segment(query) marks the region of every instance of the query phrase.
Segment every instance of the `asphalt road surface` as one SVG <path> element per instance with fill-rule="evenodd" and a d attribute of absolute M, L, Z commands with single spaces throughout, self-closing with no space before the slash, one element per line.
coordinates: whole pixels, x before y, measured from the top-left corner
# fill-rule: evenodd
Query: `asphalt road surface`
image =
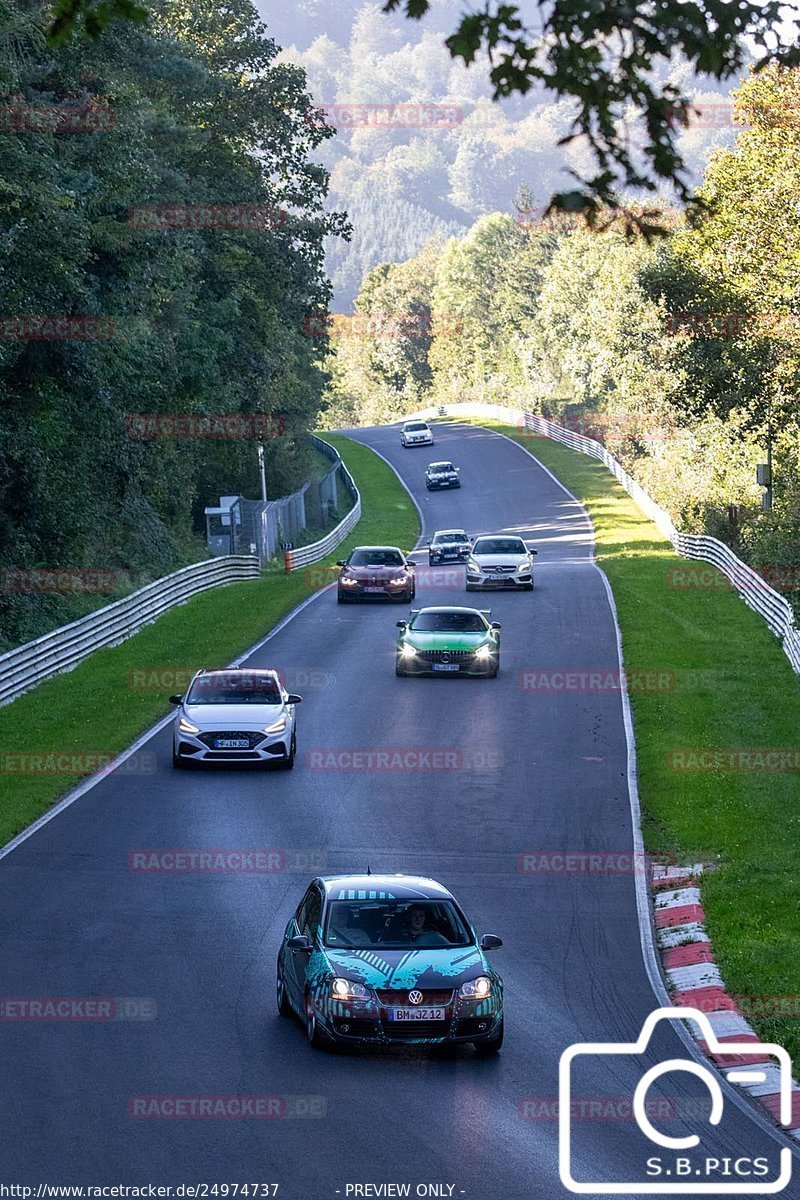
<path fill-rule="evenodd" d="M 353 435 L 386 455 L 422 506 L 426 533 L 459 525 L 471 532 L 516 531 L 539 547 L 534 593 L 466 596 L 459 570 L 420 583 L 416 603 L 480 604 L 502 623 L 502 667 L 498 679 L 396 679 L 393 650 L 400 605 L 336 605 L 333 589 L 313 599 L 248 661 L 255 666 L 278 666 L 305 699 L 299 711 L 299 760 L 295 772 L 172 772 L 169 730 L 158 731 L 143 749 L 157 756 L 154 772 L 111 774 L 0 861 L 0 994 L 4 997 L 131 997 L 145 1000 L 140 1019 L 97 1021 L 0 1021 L 0 1183 L 98 1185 L 279 1183 L 279 1197 L 311 1200 L 356 1194 L 347 1185 L 439 1184 L 440 1194 L 482 1200 L 562 1197 L 555 1112 L 559 1056 L 573 1041 L 632 1042 L 658 1002 L 645 969 L 636 910 L 634 875 L 525 871 L 525 855 L 550 851 L 630 851 L 633 847 L 622 705 L 618 692 L 524 690 L 524 671 L 618 669 L 615 628 L 585 513 L 522 449 L 487 431 L 455 425 L 441 429 L 435 449 L 401 450 L 396 428 L 358 431 Z M 506 943 L 493 960 L 506 981 L 506 1044 L 496 1060 L 479 1059 L 468 1046 L 446 1055 L 409 1048 L 337 1054 L 311 1051 L 299 1022 L 279 1019 L 274 1004 L 275 957 L 288 918 L 312 875 L 367 868 L 431 875 L 453 890 L 479 931 L 497 933 Z M 629 1058 L 592 1060 L 577 1075 L 573 1173 L 581 1180 L 639 1182 L 647 1155 L 677 1156 L 645 1141 L 625 1110 L 643 1067 Z M 704 1133 L 708 1093 L 696 1079 L 675 1074 L 652 1089 L 670 1136 L 698 1131 L 714 1157 L 763 1156 L 775 1164 L 780 1143 L 747 1105 L 729 1102 L 719 1129 Z M 148 873 L 129 869 L 130 854 L 140 849 L 269 849 L 286 854 L 285 869 L 270 874 Z M 132 1096 L 277 1096 L 278 1119 L 145 1119 L 129 1116 Z M 312 768 L 309 753 L 379 748 L 458 750 L 458 769 L 387 771 Z M 462 490 L 427 494 L 422 476 L 427 461 L 448 457 L 461 466 Z M 688 1054 L 680 1038 L 663 1029 L 646 1063 Z"/>

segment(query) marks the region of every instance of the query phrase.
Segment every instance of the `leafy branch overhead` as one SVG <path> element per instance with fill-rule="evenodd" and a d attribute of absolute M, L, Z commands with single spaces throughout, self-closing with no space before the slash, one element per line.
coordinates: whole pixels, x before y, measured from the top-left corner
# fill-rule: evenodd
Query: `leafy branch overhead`
<path fill-rule="evenodd" d="M 744 37 L 759 55 L 756 70 L 773 60 L 791 66 L 800 62 L 800 46 L 797 41 L 800 22 L 786 20 L 787 7 L 772 0 L 766 3 L 715 0 L 578 0 L 538 0 L 536 29 L 526 22 L 517 5 L 487 3 L 479 10 L 465 15 L 446 43 L 451 55 L 469 65 L 487 55 L 495 99 L 540 88 L 578 101 L 573 130 L 560 144 L 582 138 L 590 147 L 598 172 L 587 178 L 573 172 L 578 189 L 552 197 L 553 207 L 592 214 L 605 205 L 613 205 L 620 185 L 654 192 L 667 183 L 683 201 L 690 199 L 691 187 L 675 138 L 691 116 L 691 105 L 675 84 L 658 85 L 653 71 L 675 55 L 682 55 L 697 73 L 722 80 L 739 74 L 752 58 Z M 384 12 L 401 11 L 411 19 L 421 19 L 430 8 L 430 0 L 386 0 Z M 629 128 L 622 120 L 631 105 L 641 113 L 641 135 L 632 143 Z"/>

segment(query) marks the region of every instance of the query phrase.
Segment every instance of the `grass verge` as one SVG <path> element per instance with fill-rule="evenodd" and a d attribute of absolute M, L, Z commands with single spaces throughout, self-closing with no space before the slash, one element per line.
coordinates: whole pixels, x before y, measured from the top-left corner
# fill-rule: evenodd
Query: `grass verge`
<path fill-rule="evenodd" d="M 174 682 L 176 671 L 185 676 L 201 666 L 225 666 L 266 634 L 291 609 L 334 577 L 330 565 L 357 544 L 386 542 L 410 549 L 419 535 L 419 514 L 391 469 L 368 448 L 341 436 L 326 433 L 324 438 L 337 448 L 361 491 L 363 516 L 349 538 L 325 561 L 287 576 L 276 568 L 263 572 L 259 579 L 212 589 L 167 613 L 119 646 L 98 650 L 68 674 L 55 677 L 0 710 L 0 775 L 3 779 L 0 806 L 0 846 L 21 831 L 86 774 L 86 770 L 46 773 L 47 757 L 67 752 L 73 755 L 116 755 L 169 710 L 168 694 L 181 688 L 181 678 Z M 33 769 L 23 756 L 45 755 L 40 769 Z M 313 665 L 313 647 L 309 650 L 309 666 Z"/>
<path fill-rule="evenodd" d="M 704 878 L 702 897 L 716 959 L 728 988 L 764 1039 L 781 1042 L 797 1060 L 800 1056 L 800 879 L 800 790 L 797 767 L 800 756 L 800 684 L 774 635 L 713 567 L 681 559 L 602 464 L 555 442 L 509 427 L 484 422 L 528 448 L 586 507 L 595 525 L 597 560 L 610 581 L 618 611 L 626 668 L 672 671 L 675 687 L 661 692 L 630 689 L 636 740 L 645 845 L 649 851 L 673 853 L 677 862 L 715 862 L 719 868 Z M 685 769 L 691 751 L 743 752 L 751 757 L 736 768 Z M 793 750 L 795 769 L 773 769 L 754 751 Z"/>

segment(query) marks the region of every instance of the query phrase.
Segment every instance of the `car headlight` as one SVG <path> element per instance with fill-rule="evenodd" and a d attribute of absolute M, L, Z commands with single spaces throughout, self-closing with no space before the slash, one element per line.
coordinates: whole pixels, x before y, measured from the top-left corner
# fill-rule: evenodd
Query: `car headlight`
<path fill-rule="evenodd" d="M 266 734 L 278 733 L 284 731 L 287 725 L 287 717 L 284 715 L 272 724 L 264 728 L 263 732 Z"/>
<path fill-rule="evenodd" d="M 518 564 L 517 571 L 521 571 L 530 570 L 532 566 L 532 559 L 527 559 Z"/>
<path fill-rule="evenodd" d="M 181 716 L 179 723 L 179 731 L 187 734 L 194 735 L 199 733 L 200 729 L 185 718 L 187 717 Z"/>
<path fill-rule="evenodd" d="M 347 576 L 340 576 L 340 583 L 345 586 L 355 586 L 358 582 L 356 578 Z"/>
<path fill-rule="evenodd" d="M 489 644 L 479 646 L 475 653 L 476 660 L 488 660 L 490 657 L 494 648 Z"/>
<path fill-rule="evenodd" d="M 388 586 L 405 586 L 408 582 L 408 576 L 406 575 L 393 578 L 388 581 Z"/>
<path fill-rule="evenodd" d="M 400 653 L 402 657 L 409 658 L 414 656 L 416 652 L 414 647 L 405 641 L 400 648 Z"/>
<path fill-rule="evenodd" d="M 467 561 L 467 569 L 476 573 L 480 573 L 480 566 L 478 562 L 473 558 L 469 557 Z"/>
<path fill-rule="evenodd" d="M 480 999 L 486 998 L 491 994 L 492 988 L 492 982 L 487 976 L 480 976 L 477 978 L 463 984 L 460 989 L 460 995 L 465 998 Z"/>
<path fill-rule="evenodd" d="M 331 992 L 334 997 L 341 1000 L 354 999 L 369 999 L 370 995 L 369 991 L 363 984 L 340 977 L 337 977 L 332 980 L 331 987 Z"/>

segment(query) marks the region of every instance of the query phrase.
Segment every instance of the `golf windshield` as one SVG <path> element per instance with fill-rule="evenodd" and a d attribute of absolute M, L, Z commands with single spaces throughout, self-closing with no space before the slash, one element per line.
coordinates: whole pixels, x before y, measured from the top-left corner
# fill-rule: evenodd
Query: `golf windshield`
<path fill-rule="evenodd" d="M 413 618 L 410 628 L 416 632 L 445 632 L 468 633 L 483 633 L 489 626 L 481 614 L 470 612 L 422 612 Z"/>
<path fill-rule="evenodd" d="M 528 553 L 527 548 L 519 538 L 484 538 L 477 540 L 473 547 L 473 554 L 478 555 L 524 555 Z"/>
<path fill-rule="evenodd" d="M 440 948 L 465 947 L 474 944 L 471 935 L 452 900 L 423 900 L 361 899 L 332 901 L 328 909 L 324 938 L 326 946 L 342 949 L 371 948 L 406 950 L 416 947 Z"/>

